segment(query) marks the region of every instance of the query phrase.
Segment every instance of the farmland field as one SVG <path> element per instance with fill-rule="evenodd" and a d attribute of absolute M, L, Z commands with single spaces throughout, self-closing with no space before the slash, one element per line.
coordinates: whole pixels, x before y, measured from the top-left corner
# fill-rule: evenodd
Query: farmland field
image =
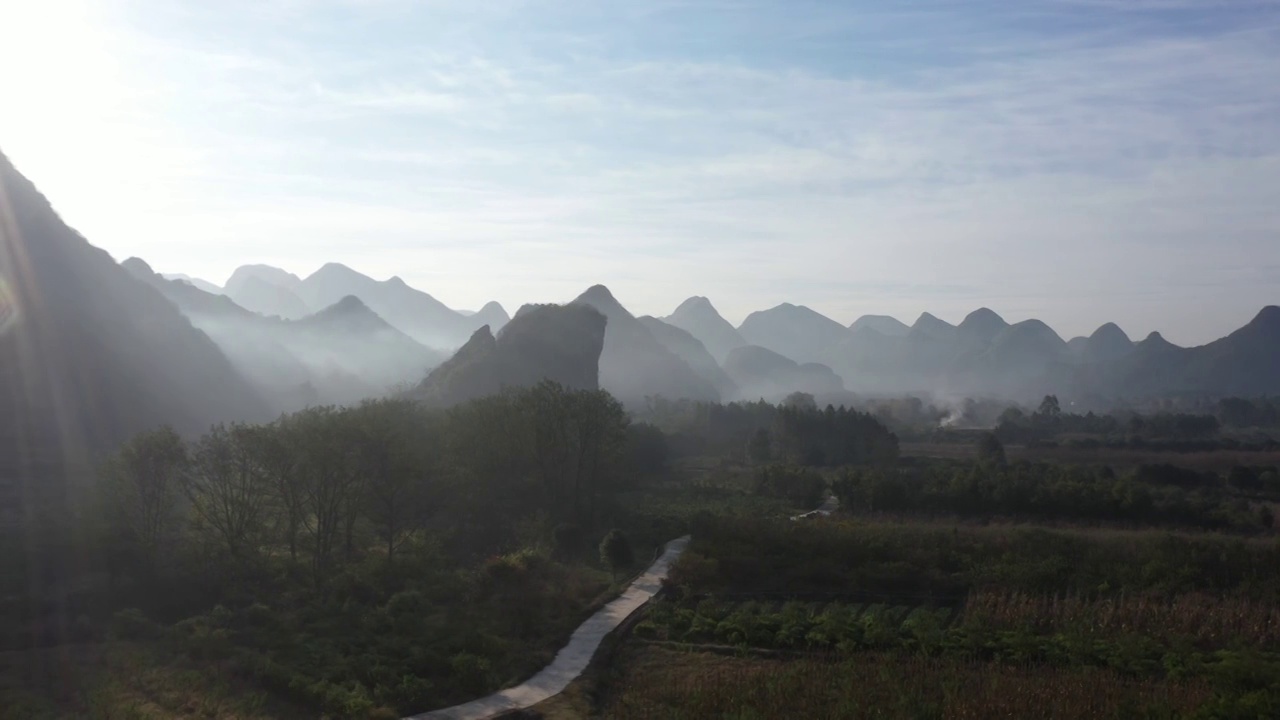
<path fill-rule="evenodd" d="M 626 681 L 604 686 L 602 716 L 622 720 L 729 718 L 958 718 L 1031 717 L 1067 720 L 1104 717 L 1127 718 L 1139 707 L 1150 717 L 1185 715 L 1205 707 L 1213 696 L 1205 680 L 1132 679 L 1107 668 L 1056 668 L 898 654 L 864 653 L 839 660 L 795 659 L 783 660 L 725 656 L 700 652 L 683 652 L 633 643 L 620 653 L 616 670 Z"/>

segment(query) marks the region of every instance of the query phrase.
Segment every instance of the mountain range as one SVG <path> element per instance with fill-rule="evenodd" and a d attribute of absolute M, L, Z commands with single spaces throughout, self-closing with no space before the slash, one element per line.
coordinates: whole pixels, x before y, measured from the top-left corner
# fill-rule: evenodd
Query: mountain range
<path fill-rule="evenodd" d="M 447 354 L 428 348 L 386 322 L 359 298 L 349 294 L 323 310 L 294 319 L 256 313 L 238 305 L 229 295 L 215 295 L 182 280 L 168 280 L 157 274 L 141 259 L 131 258 L 121 263 L 134 277 L 154 287 L 187 317 L 193 326 L 206 333 L 256 387 L 279 410 L 291 410 L 314 404 L 346 404 L 384 394 L 395 385 L 415 385 L 429 370 L 444 361 Z M 255 277 L 248 277 L 246 284 L 259 282 Z"/>
<path fill-rule="evenodd" d="M 55 456 L 65 444 L 85 449 L 107 447 L 138 430 L 165 422 L 193 433 L 221 420 L 252 419 L 316 403 L 348 403 L 391 392 L 410 392 L 438 404 L 451 404 L 501 388 L 551 378 L 574 387 L 602 387 L 632 406 L 656 395 L 707 401 L 778 400 L 796 389 L 838 402 L 857 394 L 945 393 L 1031 400 L 1049 392 L 1093 406 L 1148 397 L 1280 394 L 1280 307 L 1266 306 L 1249 324 L 1214 342 L 1193 349 L 1175 346 L 1156 333 L 1135 343 L 1116 324 L 1106 323 L 1089 336 L 1065 340 L 1039 319 L 1010 324 L 990 309 L 980 307 L 954 326 L 926 312 L 909 325 L 887 316 L 865 316 L 846 326 L 807 307 L 787 303 L 751 314 L 737 328 L 722 317 L 707 297 L 691 296 L 666 317 L 635 316 L 601 284 L 562 305 L 527 305 L 512 319 L 493 302 L 474 312 L 456 311 L 397 277 L 380 281 L 333 262 L 304 278 L 264 264 L 239 267 L 222 287 L 187 275 L 158 275 L 140 258 L 117 263 L 64 224 L 44 197 L 0 155 L 0 188 L 4 194 L 0 275 L 0 412 L 30 419 L 0 440 L 30 446 L 32 437 L 46 438 Z"/>

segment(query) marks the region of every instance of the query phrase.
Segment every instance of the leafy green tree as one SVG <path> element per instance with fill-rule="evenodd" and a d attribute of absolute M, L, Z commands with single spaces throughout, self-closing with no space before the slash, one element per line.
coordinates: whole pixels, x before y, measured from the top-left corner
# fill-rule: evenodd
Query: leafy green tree
<path fill-rule="evenodd" d="M 584 519 L 583 501 L 586 500 L 585 519 L 594 522 L 601 491 L 611 479 L 617 477 L 617 466 L 622 459 L 626 443 L 629 420 L 621 404 L 605 390 L 572 392 L 569 408 L 572 440 L 577 452 L 573 488 L 573 501 L 574 517 L 580 521 Z"/>
<path fill-rule="evenodd" d="M 610 570 L 616 579 L 619 573 L 631 567 L 635 561 L 634 553 L 629 539 L 618 529 L 613 529 L 603 539 L 599 548 L 601 560 Z"/>
<path fill-rule="evenodd" d="M 893 462 L 898 457 L 898 439 L 881 422 L 871 415 L 842 407 L 838 409 L 829 406 L 824 410 L 784 407 L 777 408 L 772 435 L 777 452 L 774 459 L 809 465 L 839 466 L 853 464 L 880 464 Z"/>

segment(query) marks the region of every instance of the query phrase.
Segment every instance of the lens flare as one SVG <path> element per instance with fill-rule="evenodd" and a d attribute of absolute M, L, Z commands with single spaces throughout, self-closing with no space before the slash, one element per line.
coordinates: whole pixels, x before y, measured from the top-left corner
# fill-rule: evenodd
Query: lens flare
<path fill-rule="evenodd" d="M 16 327 L 20 319 L 19 310 L 15 297 L 4 279 L 0 277 L 0 336 L 3 336 Z"/>

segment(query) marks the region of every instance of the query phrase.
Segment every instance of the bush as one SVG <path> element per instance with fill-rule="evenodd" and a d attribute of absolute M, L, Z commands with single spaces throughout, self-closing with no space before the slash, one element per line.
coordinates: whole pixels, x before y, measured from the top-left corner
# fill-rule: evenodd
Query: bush
<path fill-rule="evenodd" d="M 602 562 L 613 572 L 616 578 L 618 573 L 632 566 L 635 562 L 634 553 L 628 538 L 617 528 L 609 532 L 600 545 L 600 554 Z"/>
<path fill-rule="evenodd" d="M 397 593 L 391 597 L 387 604 L 386 608 L 389 613 L 396 616 L 416 615 L 425 613 L 430 607 L 424 596 L 416 590 L 408 590 Z"/>
<path fill-rule="evenodd" d="M 485 692 L 490 684 L 490 674 L 491 666 L 488 659 L 468 652 L 462 652 L 453 656 L 450 660 L 450 665 L 456 689 L 462 691 L 469 695 L 479 695 Z"/>
<path fill-rule="evenodd" d="M 127 608 L 114 614 L 111 622 L 109 634 L 113 639 L 124 640 L 140 640 L 153 639 L 159 636 L 160 628 L 148 618 L 138 608 Z"/>

